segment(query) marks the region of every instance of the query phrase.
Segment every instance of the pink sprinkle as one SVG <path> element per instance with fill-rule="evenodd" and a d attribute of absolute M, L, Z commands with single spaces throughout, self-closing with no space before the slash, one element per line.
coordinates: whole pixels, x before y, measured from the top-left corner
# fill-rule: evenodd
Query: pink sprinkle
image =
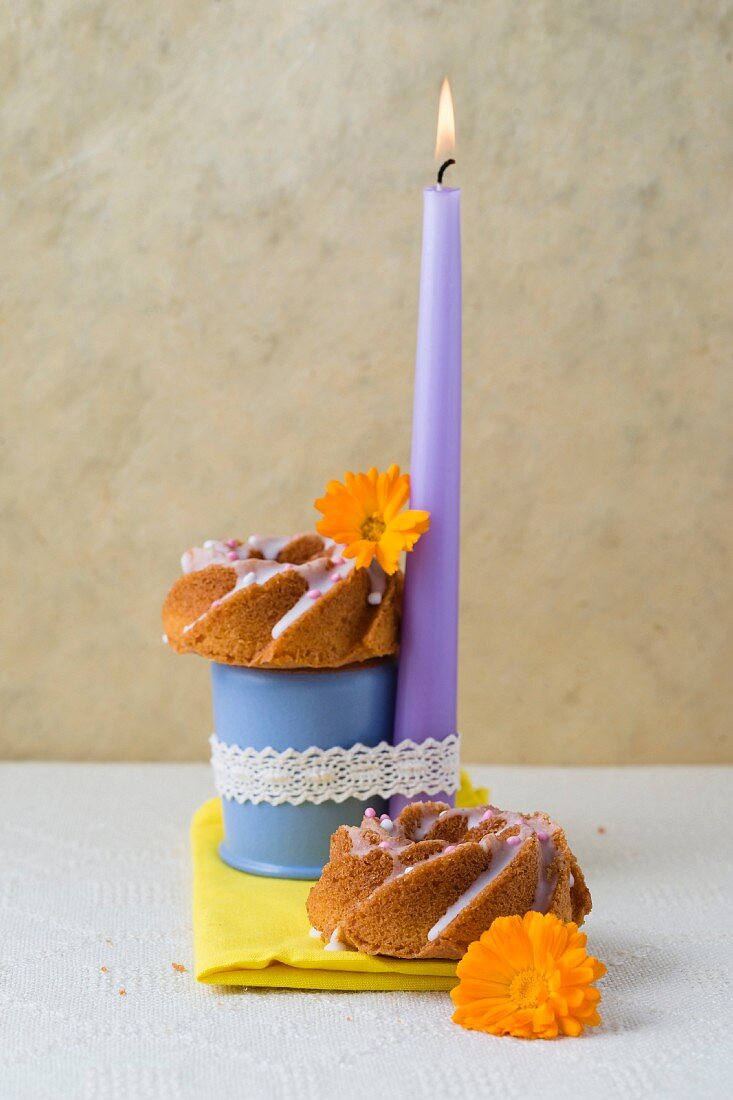
<path fill-rule="evenodd" d="M 449 854 L 455 851 L 456 849 L 456 845 L 448 845 L 444 850 L 444 854 Z"/>
<path fill-rule="evenodd" d="M 331 574 L 331 579 L 333 582 L 337 582 L 342 580 L 342 579 L 341 575 L 337 572 L 333 572 L 335 573 Z"/>
<path fill-rule="evenodd" d="M 237 545 L 238 545 L 238 541 L 234 539 L 226 540 L 225 545 L 232 549 L 236 549 Z"/>
<path fill-rule="evenodd" d="M 493 809 L 488 809 L 484 814 L 480 820 L 482 822 L 491 820 L 493 817 Z"/>
<path fill-rule="evenodd" d="M 373 807 L 368 807 L 364 812 L 364 816 L 368 818 L 373 818 L 376 816 L 376 812 Z"/>
<path fill-rule="evenodd" d="M 385 841 L 380 842 L 378 846 L 381 849 L 389 849 L 391 846 L 391 841 L 389 841 L 385 840 Z"/>
<path fill-rule="evenodd" d="M 513 835 L 507 838 L 506 843 L 509 846 L 515 846 L 519 844 L 521 839 L 518 835 Z"/>
<path fill-rule="evenodd" d="M 238 554 L 233 550 L 229 552 L 228 551 L 227 556 L 228 560 L 233 561 L 239 560 L 238 559 Z"/>
<path fill-rule="evenodd" d="M 548 833 L 542 830 L 538 830 L 536 834 L 539 841 L 542 842 L 546 842 L 549 838 Z"/>
<path fill-rule="evenodd" d="M 319 589 L 311 589 L 307 594 L 308 598 L 315 600 L 321 597 L 323 595 Z"/>
<path fill-rule="evenodd" d="M 345 563 L 345 559 L 342 557 L 332 558 L 332 564 L 335 566 L 340 566 Z"/>
<path fill-rule="evenodd" d="M 380 821 L 386 820 L 390 820 L 390 815 L 387 813 L 383 813 L 380 817 Z"/>

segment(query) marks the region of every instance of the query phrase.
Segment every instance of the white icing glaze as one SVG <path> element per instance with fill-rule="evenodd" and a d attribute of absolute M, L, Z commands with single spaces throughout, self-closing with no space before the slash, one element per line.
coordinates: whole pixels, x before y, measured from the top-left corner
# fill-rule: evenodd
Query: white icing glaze
<path fill-rule="evenodd" d="M 556 849 L 550 833 L 548 839 L 539 843 L 539 855 L 540 861 L 537 885 L 533 901 L 530 908 L 538 912 L 544 913 L 548 911 L 558 879 L 557 871 L 548 876 L 548 871 L 556 855 Z"/>
<path fill-rule="evenodd" d="M 370 896 L 400 877 L 452 853 L 466 841 L 455 844 L 443 839 L 443 849 L 432 853 L 421 861 L 407 866 L 399 858 L 405 849 L 425 838 L 437 821 L 443 822 L 452 817 L 461 817 L 467 831 L 481 824 L 488 809 L 501 828 L 496 832 L 487 833 L 478 843 L 491 855 L 491 864 L 446 911 L 430 930 L 427 940 L 434 941 L 486 887 L 492 883 L 520 852 L 529 838 L 536 837 L 539 849 L 539 869 L 537 886 L 531 908 L 544 913 L 549 907 L 557 882 L 557 873 L 548 877 L 548 869 L 557 855 L 552 836 L 558 828 L 543 815 L 528 815 L 503 811 L 491 805 L 473 809 L 453 809 L 426 813 L 410 836 L 391 837 L 380 821 L 365 817 L 361 827 L 348 827 L 352 854 L 362 857 L 376 847 L 364 834 L 365 829 L 380 836 L 377 846 L 388 854 L 392 862 L 391 871 L 375 889 Z M 545 836 L 546 840 L 540 840 L 538 834 Z"/>
<path fill-rule="evenodd" d="M 380 604 L 386 588 L 387 575 L 376 560 L 373 560 L 368 569 L 371 592 L 370 593 L 369 602 L 373 604 Z"/>
<path fill-rule="evenodd" d="M 181 562 L 182 570 L 184 574 L 200 570 L 212 564 L 233 566 L 240 560 L 248 560 L 252 552 L 260 554 L 264 560 L 273 562 L 288 543 L 305 536 L 299 534 L 286 537 L 252 535 L 245 542 L 232 546 L 239 540 L 206 540 L 202 546 L 189 549 L 183 556 Z M 322 538 L 324 555 L 328 555 L 335 546 L 333 540 Z"/>
<path fill-rule="evenodd" d="M 272 639 L 277 639 L 303 614 L 313 607 L 319 594 L 324 595 L 336 585 L 346 579 L 355 568 L 355 560 L 342 557 L 343 547 L 326 538 L 322 539 L 324 545 L 323 556 L 299 565 L 274 561 L 286 545 L 299 536 L 281 537 L 254 535 L 238 546 L 231 546 L 232 541 L 206 540 L 202 547 L 193 547 L 182 556 L 181 565 L 184 574 L 202 570 L 212 565 L 220 565 L 233 569 L 236 574 L 235 585 L 195 620 L 183 628 L 184 635 L 204 619 L 211 611 L 251 584 L 262 585 L 281 572 L 295 571 L 308 583 L 308 589 L 272 628 Z M 388 578 L 377 562 L 373 562 L 367 571 L 371 590 L 366 598 L 370 604 L 380 603 Z M 255 551 L 261 553 L 264 559 L 250 558 L 249 553 Z"/>
<path fill-rule="evenodd" d="M 343 564 L 335 568 L 330 558 L 319 558 L 296 568 L 298 572 L 308 583 L 308 589 L 299 599 L 272 628 L 272 636 L 274 640 L 282 635 L 288 627 L 313 605 L 313 594 L 317 591 L 324 595 L 338 583 L 344 580 L 355 567 L 355 562 L 344 560 Z"/>
<path fill-rule="evenodd" d="M 444 817 L 445 811 L 442 814 L 426 813 L 420 823 L 413 832 L 413 841 L 419 841 L 424 840 L 427 834 L 438 819 Z"/>
<path fill-rule="evenodd" d="M 498 876 L 512 861 L 522 847 L 510 848 L 504 843 L 492 834 L 488 834 L 489 846 L 492 855 L 490 867 L 480 874 L 463 894 L 450 906 L 429 931 L 427 936 L 428 942 L 433 942 L 480 893 L 486 887 L 492 883 Z"/>
<path fill-rule="evenodd" d="M 547 835 L 547 840 L 538 841 L 539 853 L 538 881 L 531 909 L 544 913 L 549 907 L 557 880 L 557 875 L 548 877 L 547 871 L 555 856 L 556 852 L 551 836 L 557 828 L 542 817 L 501 811 L 493 807 L 488 807 L 497 819 L 502 819 L 505 823 L 499 834 L 489 833 L 481 839 L 480 843 L 492 856 L 490 865 L 446 912 L 427 934 L 431 942 L 440 935 L 471 901 L 505 869 L 522 849 L 526 841 L 540 832 Z M 467 825 L 471 822 L 474 815 L 478 816 L 477 824 L 485 814 L 487 808 L 482 808 L 480 813 L 476 811 L 467 815 Z M 514 831 L 518 826 L 519 832 Z"/>
<path fill-rule="evenodd" d="M 202 547 L 194 547 L 186 551 L 181 558 L 181 571 L 186 574 L 200 570 L 214 564 L 230 566 L 232 564 L 227 555 L 230 551 L 229 547 L 223 541 L 207 540 Z"/>
<path fill-rule="evenodd" d="M 246 541 L 245 545 L 247 549 L 257 551 L 262 554 L 264 559 L 275 560 L 284 547 L 293 539 L 299 537 L 296 535 L 289 538 L 259 535 L 250 535 Z"/>
<path fill-rule="evenodd" d="M 323 949 L 326 951 L 346 951 L 353 950 L 352 948 L 340 941 L 340 929 L 336 926 L 328 942 Z"/>
<path fill-rule="evenodd" d="M 467 815 L 466 824 L 468 829 L 472 829 L 481 823 L 486 812 L 484 807 L 479 807 L 481 808 L 472 811 Z"/>
<path fill-rule="evenodd" d="M 207 617 L 211 610 L 229 600 L 235 593 L 253 584 L 264 584 L 274 576 L 284 571 L 285 566 L 281 563 L 256 559 L 246 559 L 233 562 L 224 563 L 236 572 L 236 583 L 225 595 L 214 601 L 206 611 L 191 623 L 186 625 L 183 629 L 184 634 Z"/>
<path fill-rule="evenodd" d="M 464 820 L 466 830 L 476 827 L 481 821 L 488 807 L 481 807 L 473 810 L 458 808 L 442 811 L 437 814 L 433 812 L 425 814 L 422 820 L 412 834 L 415 841 L 423 840 L 437 821 L 443 822 L 452 817 L 458 817 Z"/>
<path fill-rule="evenodd" d="M 309 931 L 309 935 L 313 938 L 320 939 L 321 937 L 321 933 L 318 929 L 314 927 L 310 927 Z"/>

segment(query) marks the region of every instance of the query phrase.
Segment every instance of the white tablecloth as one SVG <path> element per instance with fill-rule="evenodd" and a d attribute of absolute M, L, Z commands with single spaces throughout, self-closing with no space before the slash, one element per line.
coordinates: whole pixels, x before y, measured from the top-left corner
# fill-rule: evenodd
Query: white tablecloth
<path fill-rule="evenodd" d="M 592 949 L 610 968 L 603 982 L 602 1028 L 583 1039 L 533 1043 L 469 1033 L 451 1023 L 448 994 L 233 991 L 197 985 L 192 976 L 188 824 L 194 808 L 211 793 L 209 771 L 205 765 L 78 765 L 4 764 L 0 766 L 0 1098 L 109 1097 L 124 1100 L 225 1097 L 347 1098 L 482 1097 L 708 1097 L 730 1095 L 733 1066 L 731 1051 L 731 923 L 732 917 L 730 771 L 712 768 L 598 769 L 473 768 L 472 777 L 490 786 L 493 800 L 504 808 L 547 810 L 562 823 L 586 873 L 595 904 L 586 926 Z"/>

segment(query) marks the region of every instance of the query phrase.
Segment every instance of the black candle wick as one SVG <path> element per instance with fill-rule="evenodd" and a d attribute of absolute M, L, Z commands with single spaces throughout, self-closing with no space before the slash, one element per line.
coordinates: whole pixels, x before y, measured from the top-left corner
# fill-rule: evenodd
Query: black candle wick
<path fill-rule="evenodd" d="M 448 167 L 455 164 L 455 160 L 452 158 L 445 161 L 441 166 L 438 172 L 437 179 L 438 185 L 442 185 L 443 181 L 443 177 L 445 172 Z"/>

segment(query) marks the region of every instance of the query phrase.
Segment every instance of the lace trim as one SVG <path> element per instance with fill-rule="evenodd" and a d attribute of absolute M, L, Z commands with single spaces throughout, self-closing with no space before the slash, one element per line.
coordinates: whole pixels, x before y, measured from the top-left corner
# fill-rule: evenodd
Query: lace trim
<path fill-rule="evenodd" d="M 457 791 L 459 784 L 459 735 L 453 734 L 441 741 L 429 739 L 419 745 L 409 740 L 396 745 L 383 742 L 372 748 L 359 743 L 350 748 L 336 747 L 324 750 L 313 746 L 303 752 L 291 748 L 281 752 L 269 748 L 259 751 L 221 742 L 214 733 L 210 739 L 216 788 L 221 797 L 239 802 L 300 805 L 304 802 L 321 803 L 327 801 L 342 802 L 352 797 L 364 800 L 377 796 L 388 797 L 398 793 L 408 797 L 424 792 L 428 794 Z"/>

